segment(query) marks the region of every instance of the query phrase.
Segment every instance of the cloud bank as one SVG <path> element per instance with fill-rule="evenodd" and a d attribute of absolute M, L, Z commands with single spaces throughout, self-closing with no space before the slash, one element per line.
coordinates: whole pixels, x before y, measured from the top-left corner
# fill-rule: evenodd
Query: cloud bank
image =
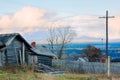
<path fill-rule="evenodd" d="M 5 15 L 0 18 L 0 26 L 1 30 L 0 30 L 2 33 L 11 32 L 23 32 L 21 33 L 33 32 L 38 31 L 38 30 L 48 26 L 50 21 L 49 21 L 48 17 L 47 19 L 46 17 L 48 13 L 46 10 L 41 9 L 34 7 L 25 7 L 23 8 L 17 12 L 12 15 L 13 16 Z"/>
<path fill-rule="evenodd" d="M 28 6 L 29 7 L 25 7 L 15 13 L 12 14 L 14 15 L 5 15 L 0 17 L 0 32 L 3 33 L 18 32 L 24 34 L 26 33 L 39 31 L 43 30 L 47 30 L 49 27 L 53 26 L 57 27 L 66 26 L 71 26 L 76 32 L 78 36 L 77 35 L 76 39 L 80 39 L 80 38 L 85 36 L 97 38 L 105 38 L 105 19 L 99 19 L 98 16 L 86 15 L 78 15 L 62 18 L 59 17 L 59 14 L 58 14 L 54 12 L 50 12 L 44 9 L 41 9 L 36 7 Z M 120 39 L 120 14 L 117 14 L 115 18 L 109 20 L 109 38 L 112 39 Z"/>

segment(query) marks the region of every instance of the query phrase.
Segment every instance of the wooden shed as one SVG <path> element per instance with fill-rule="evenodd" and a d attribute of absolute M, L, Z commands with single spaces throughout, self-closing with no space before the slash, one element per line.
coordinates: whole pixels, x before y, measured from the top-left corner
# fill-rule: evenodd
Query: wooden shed
<path fill-rule="evenodd" d="M 58 57 L 45 47 L 41 46 L 36 46 L 38 47 L 33 48 L 33 52 L 34 50 L 37 54 L 37 59 L 38 63 L 41 63 L 48 66 L 52 66 L 52 60 L 57 58 Z"/>
<path fill-rule="evenodd" d="M 10 34 L 0 34 L 0 66 L 12 65 L 16 65 L 17 63 L 17 65 L 28 64 L 34 64 L 36 56 L 32 56 L 36 54 L 32 49 L 32 46 L 27 43 L 27 42 L 20 34 L 16 33 L 12 33 Z"/>

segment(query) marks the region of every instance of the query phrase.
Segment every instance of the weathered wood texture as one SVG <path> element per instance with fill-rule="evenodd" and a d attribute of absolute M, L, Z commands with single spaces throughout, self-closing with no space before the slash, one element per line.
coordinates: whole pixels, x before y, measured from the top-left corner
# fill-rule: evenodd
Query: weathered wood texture
<path fill-rule="evenodd" d="M 22 50 L 23 52 L 22 47 L 23 47 L 22 44 L 24 43 L 16 39 L 14 39 L 11 43 L 4 51 L 0 52 L 1 53 L 0 58 L 1 63 L 2 62 L 0 65 L 1 66 L 11 65 L 15 65 L 18 64 L 18 65 L 23 63 L 24 62 L 28 63 L 27 62 L 27 55 L 28 55 L 26 51 L 25 58 L 26 58 L 23 62 L 23 57 L 24 59 L 23 55 Z M 25 51 L 24 50 L 24 52 L 25 52 Z"/>
<path fill-rule="evenodd" d="M 38 54 L 34 51 L 33 51 L 31 46 L 27 42 L 20 34 L 16 33 L 13 33 L 9 34 L 0 34 L 0 66 L 15 65 L 31 64 L 35 64 L 31 62 L 34 62 L 32 57 L 34 57 L 31 55 L 35 55 Z"/>
<path fill-rule="evenodd" d="M 18 64 L 19 61 L 18 60 L 19 50 L 23 50 L 20 48 L 22 48 L 21 43 L 16 39 L 15 38 L 9 46 L 8 46 L 6 50 L 8 50 L 6 52 L 6 56 L 4 56 L 8 58 L 6 59 L 9 60 L 4 62 L 9 62 L 5 64 Z"/>
<path fill-rule="evenodd" d="M 54 65 L 58 67 L 64 68 L 66 70 L 73 71 L 71 72 L 85 73 L 95 73 L 102 74 L 100 73 L 104 74 L 102 73 L 107 73 L 107 63 L 92 62 L 87 62 L 83 63 L 78 61 L 74 61 L 60 60 L 55 60 L 53 61 L 53 65 Z M 120 70 L 120 63 L 111 63 L 110 66 L 110 72 L 114 74 L 119 74 L 120 72 L 119 68 Z"/>
<path fill-rule="evenodd" d="M 38 55 L 38 63 L 41 63 L 45 65 L 52 66 L 52 57 L 48 56 L 46 56 Z"/>

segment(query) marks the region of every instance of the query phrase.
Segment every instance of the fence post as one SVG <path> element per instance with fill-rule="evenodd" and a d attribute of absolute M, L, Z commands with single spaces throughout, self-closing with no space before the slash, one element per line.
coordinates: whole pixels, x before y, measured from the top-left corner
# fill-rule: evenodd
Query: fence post
<path fill-rule="evenodd" d="M 107 65 L 107 73 L 109 79 L 110 77 L 110 56 L 108 56 Z"/>

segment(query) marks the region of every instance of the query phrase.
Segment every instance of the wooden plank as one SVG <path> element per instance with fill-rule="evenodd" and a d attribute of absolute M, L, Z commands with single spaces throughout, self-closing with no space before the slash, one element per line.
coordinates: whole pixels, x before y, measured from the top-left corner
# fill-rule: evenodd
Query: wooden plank
<path fill-rule="evenodd" d="M 103 73 L 107 73 L 107 67 L 106 69 L 107 65 L 106 63 L 94 62 L 87 62 L 83 63 L 75 61 L 71 61 L 59 60 L 54 60 L 52 64 L 55 65 L 59 66 L 60 67 L 65 68 L 67 70 L 74 71 L 72 72 L 86 73 L 100 73 L 98 74 Z M 111 63 L 110 67 L 111 66 L 110 68 L 111 72 L 112 73 L 118 73 L 116 74 L 120 73 L 120 69 L 119 71 L 120 67 L 120 63 Z"/>
<path fill-rule="evenodd" d="M 23 42 L 22 44 L 22 52 L 23 56 L 21 57 L 23 57 L 23 61 L 22 61 L 24 65 L 25 63 L 25 46 Z"/>

